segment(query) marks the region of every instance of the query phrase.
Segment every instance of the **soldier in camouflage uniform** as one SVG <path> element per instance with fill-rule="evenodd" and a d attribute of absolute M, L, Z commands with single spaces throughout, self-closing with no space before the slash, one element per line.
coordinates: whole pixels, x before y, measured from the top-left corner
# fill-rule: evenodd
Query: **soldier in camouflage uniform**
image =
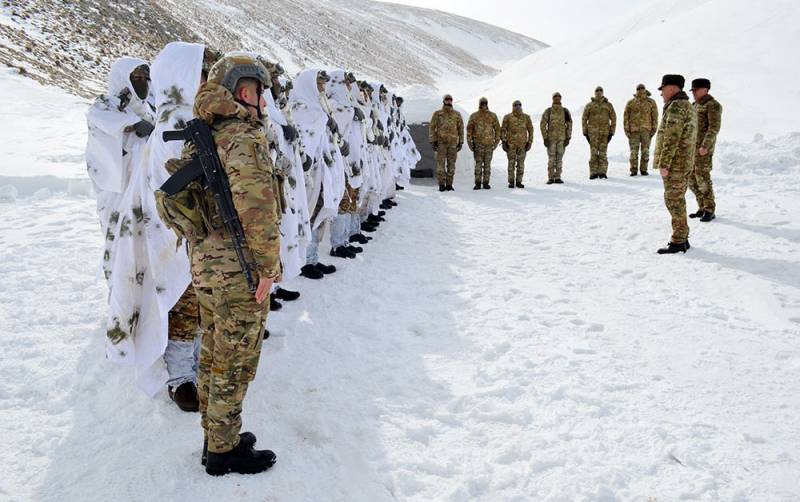
<path fill-rule="evenodd" d="M 487 98 L 480 98 L 479 103 L 479 110 L 470 116 L 467 126 L 467 143 L 475 158 L 475 183 L 474 190 L 482 189 L 490 189 L 491 165 L 493 154 L 500 141 L 500 126 L 496 113 L 489 111 Z"/>
<path fill-rule="evenodd" d="M 721 127 L 722 105 L 709 94 L 711 84 L 708 79 L 694 79 L 691 90 L 695 100 L 694 105 L 698 121 L 697 148 L 693 173 L 689 180 L 689 187 L 695 195 L 698 206 L 697 212 L 690 214 L 689 218 L 699 218 L 703 222 L 709 222 L 715 219 L 715 199 L 711 175 L 714 150 L 717 136 Z"/>
<path fill-rule="evenodd" d="M 269 308 L 268 299 L 272 283 L 281 279 L 279 222 L 281 213 L 279 188 L 275 184 L 272 164 L 262 126 L 263 111 L 266 104 L 261 94 L 271 83 L 266 69 L 252 57 L 243 53 L 232 53 L 225 56 L 211 68 L 208 81 L 201 86 L 195 101 L 194 114 L 211 126 L 220 160 L 229 178 L 233 202 L 242 224 L 249 253 L 256 264 L 257 290 L 251 293 L 234 249 L 231 236 L 227 234 L 211 193 L 206 193 L 206 202 L 201 209 L 207 232 L 190 250 L 193 281 L 198 297 L 203 331 L 198 375 L 201 421 L 206 440 L 204 447 L 207 451 L 206 472 L 212 475 L 221 475 L 229 472 L 254 473 L 266 470 L 275 463 L 275 454 L 268 450 L 253 450 L 254 436 L 248 432 L 240 436 L 242 403 L 249 383 L 254 379 L 260 356 L 265 324 Z"/>
<path fill-rule="evenodd" d="M 553 105 L 545 110 L 540 121 L 540 129 L 545 147 L 548 154 L 548 179 L 547 184 L 563 184 L 561 177 L 563 166 L 563 158 L 565 150 L 571 139 L 573 122 L 569 110 L 563 107 L 561 103 L 561 94 L 557 92 L 552 95 Z"/>
<path fill-rule="evenodd" d="M 523 180 L 526 156 L 532 145 L 534 131 L 530 116 L 522 112 L 522 104 L 517 99 L 512 106 L 512 112 L 504 117 L 501 128 L 501 137 L 503 148 L 507 153 L 508 161 L 508 188 L 524 188 Z"/>
<path fill-rule="evenodd" d="M 443 107 L 435 112 L 431 118 L 429 130 L 429 140 L 436 155 L 437 167 L 437 177 L 440 192 L 453 190 L 453 178 L 455 173 L 457 154 L 462 149 L 464 138 L 464 128 L 463 119 L 459 113 L 453 109 L 453 97 L 448 94 L 443 97 Z"/>
<path fill-rule="evenodd" d="M 589 162 L 590 174 L 590 179 L 607 179 L 608 161 L 607 155 L 608 145 L 614 135 L 616 127 L 616 115 L 613 106 L 604 95 L 603 87 L 598 86 L 595 90 L 595 95 L 585 107 L 582 118 L 583 134 L 586 138 L 590 146 L 590 158 Z"/>
<path fill-rule="evenodd" d="M 646 88 L 644 84 L 639 84 L 636 89 L 636 94 L 626 105 L 624 112 L 624 130 L 630 144 L 630 176 L 635 176 L 639 173 L 644 176 L 648 175 L 648 167 L 651 141 L 656 132 L 658 124 L 658 109 L 655 100 L 651 98 L 651 94 Z"/>
<path fill-rule="evenodd" d="M 672 254 L 687 251 L 690 247 L 688 239 L 689 231 L 686 209 L 685 195 L 693 167 L 697 132 L 697 121 L 696 114 L 683 89 L 686 80 L 680 75 L 664 75 L 660 89 L 665 103 L 660 126 L 658 130 L 654 162 L 655 167 L 659 169 L 664 185 L 664 196 L 665 204 L 671 216 L 673 233 L 669 245 L 658 250 L 658 254 Z"/>

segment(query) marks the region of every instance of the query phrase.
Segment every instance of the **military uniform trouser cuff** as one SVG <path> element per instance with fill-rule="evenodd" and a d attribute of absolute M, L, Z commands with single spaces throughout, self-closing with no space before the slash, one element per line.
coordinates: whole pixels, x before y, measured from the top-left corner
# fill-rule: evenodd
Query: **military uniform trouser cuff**
<path fill-rule="evenodd" d="M 165 351 L 164 358 L 166 364 L 168 375 L 167 385 L 174 388 L 188 382 L 196 383 L 197 379 L 197 370 L 199 355 L 199 347 L 200 337 L 198 336 L 195 341 L 191 342 L 169 340 Z"/>

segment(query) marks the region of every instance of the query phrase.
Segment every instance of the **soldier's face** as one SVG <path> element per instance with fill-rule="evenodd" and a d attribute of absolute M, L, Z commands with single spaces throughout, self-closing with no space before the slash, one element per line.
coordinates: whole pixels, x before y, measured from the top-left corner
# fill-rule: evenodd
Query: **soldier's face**
<path fill-rule="evenodd" d="M 249 82 L 239 89 L 239 99 L 244 102 L 253 105 L 246 108 L 252 117 L 258 119 L 259 117 L 259 111 L 263 113 L 263 111 L 266 106 L 266 102 L 262 95 L 263 93 L 260 87 L 260 85 L 254 82 Z"/>
<path fill-rule="evenodd" d="M 142 75 L 133 74 L 129 77 L 134 91 L 139 98 L 143 100 L 147 97 L 149 86 L 149 82 L 147 78 Z"/>
<path fill-rule="evenodd" d="M 324 92 L 325 90 L 325 81 L 322 79 L 318 78 L 317 81 L 317 86 L 318 92 Z"/>
<path fill-rule="evenodd" d="M 595 96 L 597 99 L 601 99 L 604 95 L 603 91 L 601 90 L 596 90 L 595 92 Z"/>
<path fill-rule="evenodd" d="M 488 101 L 484 100 L 481 100 L 479 103 L 479 108 L 483 110 L 489 109 L 488 108 Z"/>
<path fill-rule="evenodd" d="M 676 95 L 679 91 L 678 87 L 674 85 L 667 85 L 662 87 L 661 92 L 662 97 L 664 102 L 665 103 L 669 102 L 672 97 Z"/>
<path fill-rule="evenodd" d="M 453 102 L 452 98 L 446 98 L 448 99 L 444 99 L 443 103 L 445 107 L 452 107 L 453 103 Z"/>
<path fill-rule="evenodd" d="M 554 96 L 553 99 L 553 103 L 557 105 L 560 105 L 561 103 L 561 97 L 559 96 Z"/>
<path fill-rule="evenodd" d="M 695 101 L 697 101 L 705 96 L 709 93 L 708 89 L 702 88 L 692 88 L 691 91 L 693 95 Z"/>

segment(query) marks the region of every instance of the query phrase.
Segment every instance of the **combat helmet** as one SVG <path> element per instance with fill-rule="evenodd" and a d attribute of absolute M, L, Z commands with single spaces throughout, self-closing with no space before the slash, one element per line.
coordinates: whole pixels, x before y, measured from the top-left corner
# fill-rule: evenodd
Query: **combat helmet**
<path fill-rule="evenodd" d="M 209 73 L 208 82 L 215 83 L 227 89 L 233 94 L 239 80 L 243 78 L 251 78 L 261 83 L 263 89 L 271 86 L 271 78 L 267 69 L 259 62 L 257 58 L 250 54 L 242 52 L 232 52 L 226 54 L 217 62 L 212 67 Z"/>

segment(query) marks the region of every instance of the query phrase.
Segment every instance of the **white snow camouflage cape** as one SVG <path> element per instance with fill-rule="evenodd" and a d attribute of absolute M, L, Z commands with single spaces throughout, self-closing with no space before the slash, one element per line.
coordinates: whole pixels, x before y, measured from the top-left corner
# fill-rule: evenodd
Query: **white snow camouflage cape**
<path fill-rule="evenodd" d="M 273 154 L 275 169 L 280 171 L 284 181 L 283 185 L 284 199 L 286 203 L 280 224 L 281 240 L 281 260 L 283 268 L 283 282 L 288 281 L 300 275 L 300 270 L 306 263 L 307 247 L 311 237 L 310 219 L 304 174 L 298 139 L 293 143 L 288 142 L 283 133 L 283 126 L 288 126 L 290 122 L 276 104 L 271 92 L 265 92 L 264 96 L 267 102 L 267 119 L 265 125 L 268 131 L 268 136 L 278 149 Z"/>
<path fill-rule="evenodd" d="M 351 188 L 356 189 L 361 188 L 363 181 L 362 168 L 365 140 L 365 133 L 362 121 L 356 121 L 354 117 L 357 103 L 355 98 L 345 81 L 345 70 L 335 70 L 330 73 L 330 80 L 326 85 L 326 92 L 332 115 L 336 122 L 341 136 L 349 145 L 349 153 L 344 159 L 346 163 L 346 168 L 345 172 L 347 181 Z M 356 87 L 351 83 L 351 88 Z"/>
<path fill-rule="evenodd" d="M 344 162 L 338 147 L 332 141 L 327 125 L 329 117 L 322 105 L 322 99 L 326 98 L 317 88 L 317 69 L 309 69 L 301 72 L 294 81 L 294 87 L 290 94 L 290 102 L 292 113 L 302 139 L 305 154 L 311 159 L 312 164 L 306 175 L 308 208 L 312 213 L 312 229 L 316 229 L 323 223 L 338 214 L 338 210 L 345 188 Z M 324 203 L 318 213 L 313 215 L 321 193 Z"/>

